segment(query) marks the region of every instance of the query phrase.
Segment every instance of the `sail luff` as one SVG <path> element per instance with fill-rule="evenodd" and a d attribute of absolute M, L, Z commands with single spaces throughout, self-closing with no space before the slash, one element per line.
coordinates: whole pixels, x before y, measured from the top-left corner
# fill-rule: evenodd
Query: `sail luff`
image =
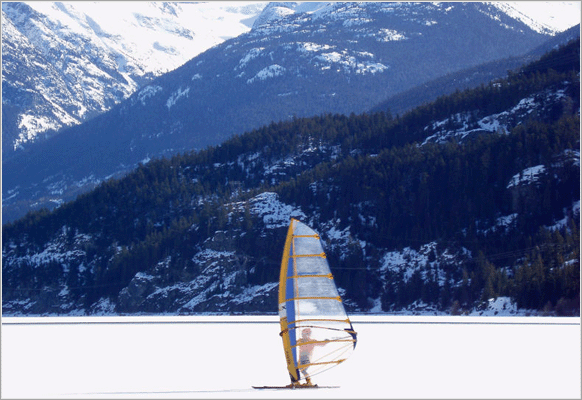
<path fill-rule="evenodd" d="M 285 243 L 283 253 L 280 272 L 278 300 L 280 305 L 285 303 L 286 283 L 289 256 L 289 252 L 291 245 L 292 241 L 293 225 L 293 219 L 292 219 L 288 229 Z"/>
<path fill-rule="evenodd" d="M 281 331 L 281 335 L 283 342 L 284 351 L 287 364 L 287 368 L 292 381 L 295 382 L 299 380 L 298 372 L 295 365 L 293 348 L 294 344 L 291 343 L 291 337 L 289 333 L 289 327 L 287 315 L 287 307 L 286 294 L 288 290 L 287 283 L 289 273 L 288 269 L 289 263 L 289 255 L 292 245 L 294 219 L 292 219 L 287 233 L 281 265 L 279 284 L 279 310 Z M 291 320 L 295 320 L 294 315 Z"/>

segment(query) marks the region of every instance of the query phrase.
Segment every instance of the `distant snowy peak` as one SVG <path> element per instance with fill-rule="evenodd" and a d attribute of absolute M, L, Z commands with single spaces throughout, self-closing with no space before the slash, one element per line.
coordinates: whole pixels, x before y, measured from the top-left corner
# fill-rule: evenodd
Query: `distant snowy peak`
<path fill-rule="evenodd" d="M 2 2 L 2 73 L 4 116 L 10 124 L 3 124 L 3 155 L 16 150 L 37 139 L 44 132 L 78 124 L 91 117 L 108 110 L 153 78 L 176 68 L 202 52 L 227 40 L 249 31 L 256 17 L 267 4 L 259 2 L 168 3 L 164 2 L 39 2 Z"/>
<path fill-rule="evenodd" d="M 581 20 L 580 13 L 580 2 L 542 1 L 531 2 L 529 1 L 515 1 L 511 2 L 491 2 L 491 4 L 517 20 L 521 21 L 537 32 L 554 34 L 565 31 L 570 28 L 579 24 Z"/>
<path fill-rule="evenodd" d="M 93 39 L 95 45 L 112 50 L 122 58 L 119 67 L 123 67 L 125 63 L 138 63 L 146 73 L 158 74 L 172 70 L 201 52 L 215 45 L 249 30 L 248 21 L 262 10 L 265 4 L 244 2 L 236 3 L 178 3 L 156 2 L 146 3 L 116 2 L 114 12 L 110 6 L 97 2 L 54 3 L 50 2 L 31 2 L 30 6 L 48 20 L 55 22 L 55 31 L 70 32 Z"/>
<path fill-rule="evenodd" d="M 274 23 L 284 18 L 292 15 L 303 14 L 303 13 L 316 15 L 323 10 L 333 7 L 334 3 L 328 2 L 271 2 L 265 7 L 263 11 L 256 20 L 253 26 L 253 29 L 257 28 L 268 23 Z"/>
<path fill-rule="evenodd" d="M 544 34 L 555 34 L 579 23 L 579 15 L 568 15 L 563 11 L 567 8 L 572 7 L 570 3 L 552 1 L 554 2 L 538 2 L 534 5 L 530 2 L 483 2 L 484 6 L 491 6 L 506 15 L 523 23 L 536 32 Z M 306 19 L 333 18 L 340 10 L 344 18 L 347 10 L 351 10 L 355 15 L 365 9 L 369 9 L 369 4 L 365 7 L 359 2 L 271 2 L 266 6 L 253 25 L 253 30 L 258 29 L 266 25 L 279 23 L 286 18 L 292 17 L 296 20 Z M 393 12 L 396 8 L 405 9 L 416 7 L 415 3 L 403 2 L 378 2 L 373 4 L 385 12 Z M 427 7 L 436 8 L 441 8 L 446 11 L 450 10 L 452 3 L 444 2 L 423 2 Z M 489 15 L 492 19 L 500 20 L 499 14 L 491 13 Z"/>
<path fill-rule="evenodd" d="M 518 8 L 517 8 L 515 4 L 506 2 L 491 2 L 490 4 L 500 10 L 504 13 L 513 18 L 524 23 L 533 30 L 539 33 L 546 34 L 554 34 L 558 32 L 558 30 L 542 22 L 535 20 L 530 16 L 526 14 Z"/>
<path fill-rule="evenodd" d="M 296 3 L 269 3 L 265 8 L 262 13 L 258 16 L 253 25 L 253 29 L 257 28 L 268 23 L 273 22 L 282 18 L 286 16 L 294 14 L 293 5 Z"/>

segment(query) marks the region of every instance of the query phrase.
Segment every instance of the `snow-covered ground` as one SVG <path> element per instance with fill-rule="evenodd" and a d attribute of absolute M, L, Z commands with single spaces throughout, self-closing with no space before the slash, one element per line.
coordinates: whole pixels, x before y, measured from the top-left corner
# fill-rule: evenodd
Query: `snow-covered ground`
<path fill-rule="evenodd" d="M 337 389 L 259 391 L 252 389 L 251 385 L 287 385 L 288 379 L 276 316 L 230 317 L 213 316 L 10 318 L 2 318 L 2 398 L 451 398 L 581 398 L 580 318 L 506 317 L 431 317 L 358 315 L 351 318 L 358 333 L 358 344 L 352 357 L 339 366 L 313 378 L 318 385 L 337 385 Z"/>

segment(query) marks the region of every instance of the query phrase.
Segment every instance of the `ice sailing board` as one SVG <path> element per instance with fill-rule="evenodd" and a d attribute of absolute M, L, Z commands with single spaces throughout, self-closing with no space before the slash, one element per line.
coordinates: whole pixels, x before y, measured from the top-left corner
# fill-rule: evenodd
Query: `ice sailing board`
<path fill-rule="evenodd" d="M 279 313 L 282 337 L 287 367 L 293 386 L 311 386 L 310 377 L 337 365 L 346 360 L 356 346 L 357 336 L 347 315 L 332 276 L 319 235 L 308 226 L 297 220 L 291 219 L 285 243 L 281 266 L 279 286 Z"/>

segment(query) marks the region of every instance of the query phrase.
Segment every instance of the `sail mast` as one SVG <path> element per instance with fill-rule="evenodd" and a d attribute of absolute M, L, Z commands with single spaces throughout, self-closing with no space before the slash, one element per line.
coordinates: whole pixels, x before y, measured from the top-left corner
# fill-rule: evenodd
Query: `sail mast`
<path fill-rule="evenodd" d="M 288 314 L 287 306 L 293 307 L 292 303 L 288 304 L 286 300 L 286 294 L 288 290 L 287 285 L 290 284 L 290 289 L 294 291 L 293 284 L 293 280 L 288 280 L 289 275 L 293 276 L 293 271 L 289 271 L 289 260 L 291 260 L 293 235 L 295 219 L 291 219 L 286 238 L 281 265 L 279 284 L 279 311 L 281 330 L 280 334 L 282 338 L 287 366 L 292 382 L 297 382 L 299 379 L 298 372 L 295 363 L 295 358 L 288 326 Z M 289 310 L 293 321 L 294 310 Z"/>

